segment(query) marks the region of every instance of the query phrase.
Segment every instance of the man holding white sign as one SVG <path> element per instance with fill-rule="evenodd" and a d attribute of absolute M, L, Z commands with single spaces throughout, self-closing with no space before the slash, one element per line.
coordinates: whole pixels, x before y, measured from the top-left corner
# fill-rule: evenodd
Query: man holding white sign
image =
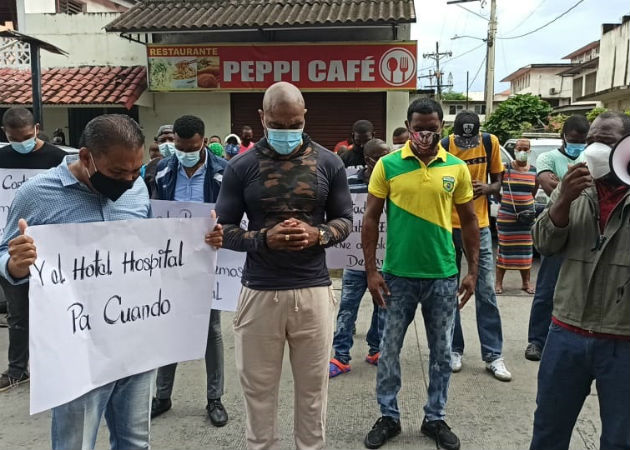
<path fill-rule="evenodd" d="M 2 119 L 2 128 L 11 144 L 0 149 L 1 194 L 0 215 L 0 227 L 4 228 L 9 207 L 17 190 L 28 178 L 60 164 L 67 153 L 62 150 L 37 138 L 39 127 L 30 111 L 21 107 L 14 107 L 5 112 Z M 29 380 L 28 365 L 29 356 L 28 341 L 29 316 L 28 301 L 28 283 L 14 286 L 0 277 L 0 282 L 6 298 L 8 311 L 7 318 L 9 329 L 8 370 L 0 375 L 0 393 Z"/>
<path fill-rule="evenodd" d="M 355 326 L 360 303 L 367 289 L 367 278 L 365 270 L 354 270 L 345 268 L 343 272 L 341 302 L 337 317 L 337 327 L 333 342 L 334 355 L 329 364 L 329 377 L 332 378 L 351 370 L 350 361 L 350 353 L 353 343 L 353 331 Z M 365 144 L 364 153 L 366 168 L 360 170 L 355 174 L 348 177 L 348 181 L 351 194 L 356 193 L 367 194 L 369 179 L 378 160 L 389 153 L 389 148 L 385 142 L 379 139 L 372 139 Z M 366 338 L 369 348 L 369 352 L 365 359 L 369 364 L 378 365 L 379 349 L 384 323 L 384 312 L 378 305 L 374 304 L 371 322 Z"/>
<path fill-rule="evenodd" d="M 223 171 L 227 164 L 225 160 L 216 156 L 207 150 L 204 144 L 205 126 L 201 118 L 187 115 L 179 118 L 173 123 L 175 154 L 161 161 L 158 165 L 155 187 L 153 193 L 154 199 L 181 202 L 192 202 L 215 203 L 220 189 Z M 220 427 L 228 423 L 228 415 L 222 403 L 224 363 L 222 334 L 221 330 L 220 311 L 212 309 L 210 317 L 205 358 L 207 381 L 207 413 L 213 425 Z M 152 418 L 159 416 L 170 409 L 172 405 L 171 398 L 177 365 L 177 363 L 162 367 L 158 370 L 156 395 L 152 403 Z"/>
<path fill-rule="evenodd" d="M 83 145 L 78 156 L 68 156 L 58 167 L 27 182 L 18 192 L 10 212 L 5 235 L 0 248 L 0 274 L 14 285 L 27 282 L 30 269 L 35 277 L 44 272 L 43 264 L 31 267 L 37 260 L 36 244 L 33 238 L 25 234 L 27 224 L 36 225 L 114 221 L 150 217 L 150 207 L 147 189 L 139 174 L 142 163 L 144 137 L 138 124 L 126 115 L 102 115 L 87 123 L 82 137 Z M 79 398 L 52 408 L 52 449 L 93 449 L 101 417 L 105 415 L 110 431 L 111 449 L 149 449 L 151 387 L 155 371 L 150 370 L 109 382 L 87 392 L 78 392 Z M 59 269 L 50 271 L 51 285 L 62 285 L 68 278 L 108 276 L 113 269 L 104 254 L 95 253 L 93 261 L 75 260 L 74 269 L 61 269 L 63 259 L 59 256 Z M 77 380 L 76 373 L 86 367 L 63 367 L 67 382 L 50 389 L 50 398 L 74 390 Z M 74 303 L 67 310 L 73 314 L 73 331 L 86 332 L 93 325 Z M 122 308 L 122 297 L 112 296 L 108 302 L 102 316 L 106 322 L 123 323 L 122 316 L 116 317 L 114 307 Z M 160 250 L 166 265 L 182 264 L 183 247 L 171 246 L 167 243 L 167 249 Z M 124 371 L 124 362 L 105 358 L 99 351 L 83 356 L 93 359 L 96 366 L 111 365 L 113 370 Z M 144 264 L 144 258 L 128 263 L 134 256 L 131 251 L 125 258 L 124 270 L 136 270 Z M 217 227 L 215 232 L 206 235 L 206 243 L 221 246 L 222 231 Z M 43 409 L 32 402 L 41 400 L 46 405 L 46 392 L 31 396 L 31 408 L 34 413 Z M 137 318 L 138 314 L 157 312 L 150 308 L 129 309 L 127 317 Z M 49 338 L 45 343 L 52 352 L 63 352 L 58 343 Z M 111 351 L 108 339 L 93 343 Z M 166 302 L 160 296 L 158 307 L 163 314 L 167 308 Z M 33 376 L 46 377 L 45 368 L 36 372 L 33 368 Z M 89 334 L 82 336 L 82 342 L 93 340 Z"/>

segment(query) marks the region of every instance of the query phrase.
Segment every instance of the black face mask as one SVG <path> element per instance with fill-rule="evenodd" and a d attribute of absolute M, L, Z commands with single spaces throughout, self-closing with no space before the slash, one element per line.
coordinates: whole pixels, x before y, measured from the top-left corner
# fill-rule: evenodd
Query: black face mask
<path fill-rule="evenodd" d="M 115 202 L 128 190 L 132 187 L 135 181 L 114 179 L 103 174 L 99 171 L 94 162 L 92 155 L 90 154 L 95 169 L 95 173 L 89 177 L 90 182 L 97 192 Z"/>

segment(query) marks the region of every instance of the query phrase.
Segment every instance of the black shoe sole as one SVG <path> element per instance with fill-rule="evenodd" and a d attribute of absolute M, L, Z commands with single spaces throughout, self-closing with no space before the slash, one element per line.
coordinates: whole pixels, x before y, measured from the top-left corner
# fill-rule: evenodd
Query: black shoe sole
<path fill-rule="evenodd" d="M 439 448 L 447 450 L 459 450 L 461 446 L 461 442 L 458 442 L 457 446 L 445 446 L 440 442 L 439 437 L 438 437 L 431 433 L 426 431 L 425 430 L 421 428 L 421 432 L 426 436 L 434 440 Z"/>
<path fill-rule="evenodd" d="M 387 438 L 383 443 L 379 444 L 370 444 L 367 439 L 367 435 L 364 440 L 364 444 L 366 448 L 371 449 L 377 449 L 388 442 L 391 439 L 397 436 L 401 433 L 402 429 L 398 429 L 396 432 L 387 437 Z"/>

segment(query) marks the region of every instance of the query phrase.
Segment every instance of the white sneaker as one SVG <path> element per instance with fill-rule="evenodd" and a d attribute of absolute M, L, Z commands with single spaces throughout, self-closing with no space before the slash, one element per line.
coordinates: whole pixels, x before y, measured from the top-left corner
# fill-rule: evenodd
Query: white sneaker
<path fill-rule="evenodd" d="M 504 360 L 502 357 L 486 364 L 486 369 L 492 373 L 494 377 L 501 381 L 511 381 L 512 377 L 511 373 L 507 369 L 504 362 Z"/>
<path fill-rule="evenodd" d="M 459 372 L 462 368 L 462 355 L 456 352 L 451 352 L 451 360 L 452 372 L 454 373 Z"/>

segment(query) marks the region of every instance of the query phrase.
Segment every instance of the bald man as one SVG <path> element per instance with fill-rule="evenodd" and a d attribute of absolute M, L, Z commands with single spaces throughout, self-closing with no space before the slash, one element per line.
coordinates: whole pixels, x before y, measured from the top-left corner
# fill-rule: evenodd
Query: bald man
<path fill-rule="evenodd" d="M 343 163 L 336 155 L 314 142 L 304 132 L 306 109 L 301 92 L 292 84 L 281 82 L 271 86 L 264 95 L 263 109 L 258 111 L 266 134 L 252 149 L 231 159 L 224 173 L 222 187 L 216 206 L 219 221 L 224 227 L 224 248 L 247 253 L 238 307 L 234 319 L 236 363 L 246 405 L 247 445 L 248 449 L 272 449 L 281 447 L 277 431 L 278 391 L 285 345 L 288 341 L 295 388 L 294 435 L 296 449 L 319 449 L 324 446 L 328 377 L 328 363 L 333 332 L 333 316 L 336 304 L 325 260 L 325 248 L 341 242 L 349 235 L 352 224 L 352 204 Z M 239 228 L 244 212 L 249 217 L 248 231 Z"/>

